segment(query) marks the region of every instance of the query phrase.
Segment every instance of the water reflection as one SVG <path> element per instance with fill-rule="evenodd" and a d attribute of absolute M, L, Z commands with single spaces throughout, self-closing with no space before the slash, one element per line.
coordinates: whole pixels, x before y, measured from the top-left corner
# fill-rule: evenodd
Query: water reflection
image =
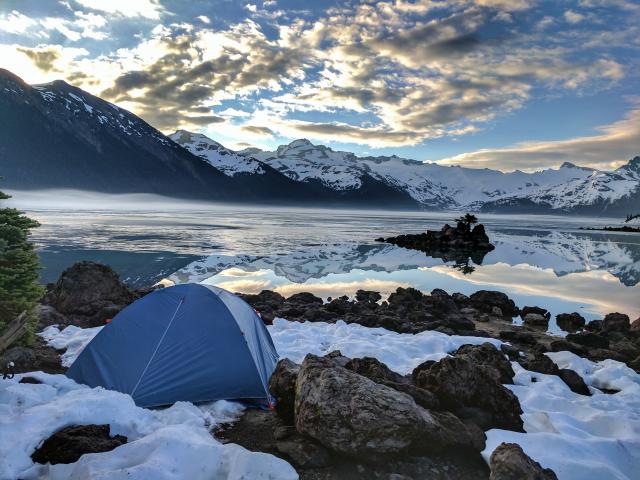
<path fill-rule="evenodd" d="M 595 240 L 588 235 L 558 232 L 545 233 L 520 231 L 516 234 L 495 233 L 496 249 L 485 257 L 482 264 L 451 262 L 446 263 L 419 252 L 388 245 L 350 245 L 346 244 L 300 249 L 288 254 L 258 257 L 240 256 L 215 256 L 193 263 L 173 276 L 178 281 L 205 281 L 237 292 L 256 293 L 264 289 L 275 290 L 286 296 L 303 291 L 310 291 L 323 298 L 354 294 L 360 288 L 375 290 L 387 295 L 400 286 L 412 286 L 426 292 L 436 288 L 469 294 L 480 289 L 504 290 L 519 306 L 538 305 L 549 309 L 554 314 L 575 311 L 582 313 L 587 319 L 601 318 L 604 314 L 615 311 L 629 314 L 633 318 L 640 316 L 640 251 L 637 244 L 609 241 L 605 239 Z"/>

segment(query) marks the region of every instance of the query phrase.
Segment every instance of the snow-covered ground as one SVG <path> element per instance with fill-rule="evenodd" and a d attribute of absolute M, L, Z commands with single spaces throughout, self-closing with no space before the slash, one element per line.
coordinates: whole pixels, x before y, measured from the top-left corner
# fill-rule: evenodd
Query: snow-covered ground
<path fill-rule="evenodd" d="M 222 445 L 210 436 L 210 428 L 239 414 L 241 407 L 231 402 L 218 402 L 198 407 L 182 402 L 164 410 L 147 410 L 136 407 L 128 395 L 79 385 L 63 376 L 34 373 L 44 384 L 18 384 L 19 376 L 11 380 L 0 380 L 0 479 L 142 478 L 147 479 L 200 478 L 215 479 L 298 478 L 289 464 L 269 455 L 249 452 L 236 445 Z M 517 442 L 536 461 L 555 470 L 561 480 L 593 478 L 631 480 L 640 470 L 640 376 L 620 362 L 609 360 L 595 363 L 566 352 L 548 354 L 560 367 L 575 369 L 592 388 L 592 398 L 575 394 L 557 377 L 526 371 L 514 362 L 515 385 L 509 386 L 518 397 L 523 409 L 526 434 L 499 430 L 489 430 L 485 458 L 503 441 Z M 415 335 L 395 333 L 381 328 L 368 328 L 356 324 L 300 323 L 277 319 L 268 329 L 281 356 L 300 362 L 307 353 L 324 354 L 337 349 L 349 357 L 373 356 L 399 373 L 406 374 L 424 360 L 441 358 L 465 343 L 501 342 L 485 338 L 449 336 L 436 332 L 424 332 Z M 127 435 L 131 442 L 111 452 L 87 455 L 72 465 L 42 466 L 32 464 L 30 456 L 39 443 L 65 425 L 109 422 L 113 433 Z M 57 348 L 69 348 L 63 360 L 69 365 L 101 328 L 90 329 L 50 327 L 41 335 Z M 613 395 L 600 392 L 597 387 L 620 391 Z"/>
<path fill-rule="evenodd" d="M 19 384 L 21 374 L 10 380 L 0 380 L 0 480 L 25 479 L 90 479 L 171 480 L 181 478 L 209 480 L 226 479 L 297 479 L 297 473 L 286 462 L 267 454 L 249 452 L 236 444 L 222 445 L 211 436 L 210 429 L 218 423 L 231 420 L 243 409 L 236 403 L 221 401 L 200 407 L 184 402 L 177 403 L 165 410 L 148 410 L 136 406 L 129 395 L 98 388 L 93 389 L 78 384 L 62 375 L 50 375 L 40 372 L 29 374 L 44 382 L 41 384 Z M 75 464 L 39 465 L 32 462 L 30 456 L 42 441 L 61 428 L 80 424 L 110 424 L 112 434 L 126 435 L 130 442 L 110 452 L 85 455 Z"/>

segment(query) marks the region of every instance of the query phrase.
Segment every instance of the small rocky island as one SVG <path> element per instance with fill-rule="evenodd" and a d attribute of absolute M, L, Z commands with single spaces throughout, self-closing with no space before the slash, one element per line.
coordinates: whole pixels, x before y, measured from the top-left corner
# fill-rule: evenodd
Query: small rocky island
<path fill-rule="evenodd" d="M 468 265 L 470 259 L 477 264 L 481 264 L 486 254 L 496 248 L 491 243 L 483 225 L 478 223 L 476 215 L 466 214 L 456 220 L 455 228 L 446 223 L 440 231 L 429 230 L 418 234 L 407 234 L 386 238 L 380 237 L 375 241 L 389 243 L 404 248 L 422 251 L 433 258 L 440 258 L 447 262 L 453 261 L 458 265 Z"/>

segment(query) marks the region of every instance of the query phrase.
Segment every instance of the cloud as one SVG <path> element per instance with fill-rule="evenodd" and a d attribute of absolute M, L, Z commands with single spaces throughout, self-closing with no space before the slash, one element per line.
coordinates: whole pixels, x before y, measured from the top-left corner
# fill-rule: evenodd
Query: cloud
<path fill-rule="evenodd" d="M 564 14 L 564 18 L 568 23 L 575 24 L 579 23 L 585 19 L 585 15 L 584 15 L 572 10 L 567 10 Z"/>
<path fill-rule="evenodd" d="M 37 25 L 36 21 L 24 15 L 18 11 L 14 10 L 8 13 L 0 14 L 0 31 L 3 32 L 15 34 L 19 33 L 23 33 L 33 26 Z"/>
<path fill-rule="evenodd" d="M 166 130 L 172 130 L 187 125 L 186 117 L 205 104 L 215 104 L 224 99 L 265 89 L 271 90 L 278 89 L 283 79 L 303 75 L 304 55 L 300 48 L 290 49 L 268 40 L 255 22 L 247 21 L 225 32 L 216 32 L 203 28 L 195 32 L 177 34 L 172 29 L 159 29 L 156 36 L 143 51 L 152 50 L 152 58 L 137 69 L 130 70 L 117 77 L 111 86 L 100 93 L 112 102 L 124 102 L 156 127 Z M 163 110 L 158 113 L 158 105 L 162 105 Z"/>
<path fill-rule="evenodd" d="M 455 156 L 438 161 L 438 163 L 483 168 L 496 168 L 504 171 L 518 169 L 528 171 L 558 166 L 566 161 L 577 162 L 582 166 L 604 169 L 613 169 L 625 163 L 631 158 L 640 154 L 640 105 L 627 112 L 624 118 L 609 125 L 600 127 L 598 135 L 580 137 L 559 141 L 550 141 L 522 142 L 511 147 L 496 149 L 484 149 Z"/>
<path fill-rule="evenodd" d="M 75 0 L 75 2 L 84 7 L 94 10 L 103 12 L 114 15 L 118 15 L 126 17 L 142 17 L 155 20 L 158 20 L 165 10 L 158 0 Z"/>
<path fill-rule="evenodd" d="M 58 48 L 49 46 L 39 48 L 31 49 L 18 46 L 17 51 L 26 55 L 33 63 L 36 67 L 45 72 L 54 71 L 61 71 L 55 67 L 54 63 L 61 58 L 61 53 Z"/>
<path fill-rule="evenodd" d="M 260 136 L 273 136 L 275 135 L 274 131 L 267 127 L 261 126 L 247 125 L 241 127 L 243 131 L 254 134 Z"/>

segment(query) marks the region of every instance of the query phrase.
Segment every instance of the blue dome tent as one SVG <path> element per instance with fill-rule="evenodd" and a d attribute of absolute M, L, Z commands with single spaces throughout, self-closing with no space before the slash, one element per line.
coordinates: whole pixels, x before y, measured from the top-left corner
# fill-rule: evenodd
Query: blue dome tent
<path fill-rule="evenodd" d="M 148 407 L 172 404 L 177 401 L 203 402 L 224 399 L 246 399 L 270 401 L 268 382 L 277 362 L 278 356 L 267 329 L 255 311 L 240 298 L 220 288 L 198 284 L 184 284 L 157 290 L 145 296 L 124 309 L 96 335 L 67 371 L 67 376 L 76 381 L 94 387 L 99 386 L 130 394 L 138 406 Z"/>

